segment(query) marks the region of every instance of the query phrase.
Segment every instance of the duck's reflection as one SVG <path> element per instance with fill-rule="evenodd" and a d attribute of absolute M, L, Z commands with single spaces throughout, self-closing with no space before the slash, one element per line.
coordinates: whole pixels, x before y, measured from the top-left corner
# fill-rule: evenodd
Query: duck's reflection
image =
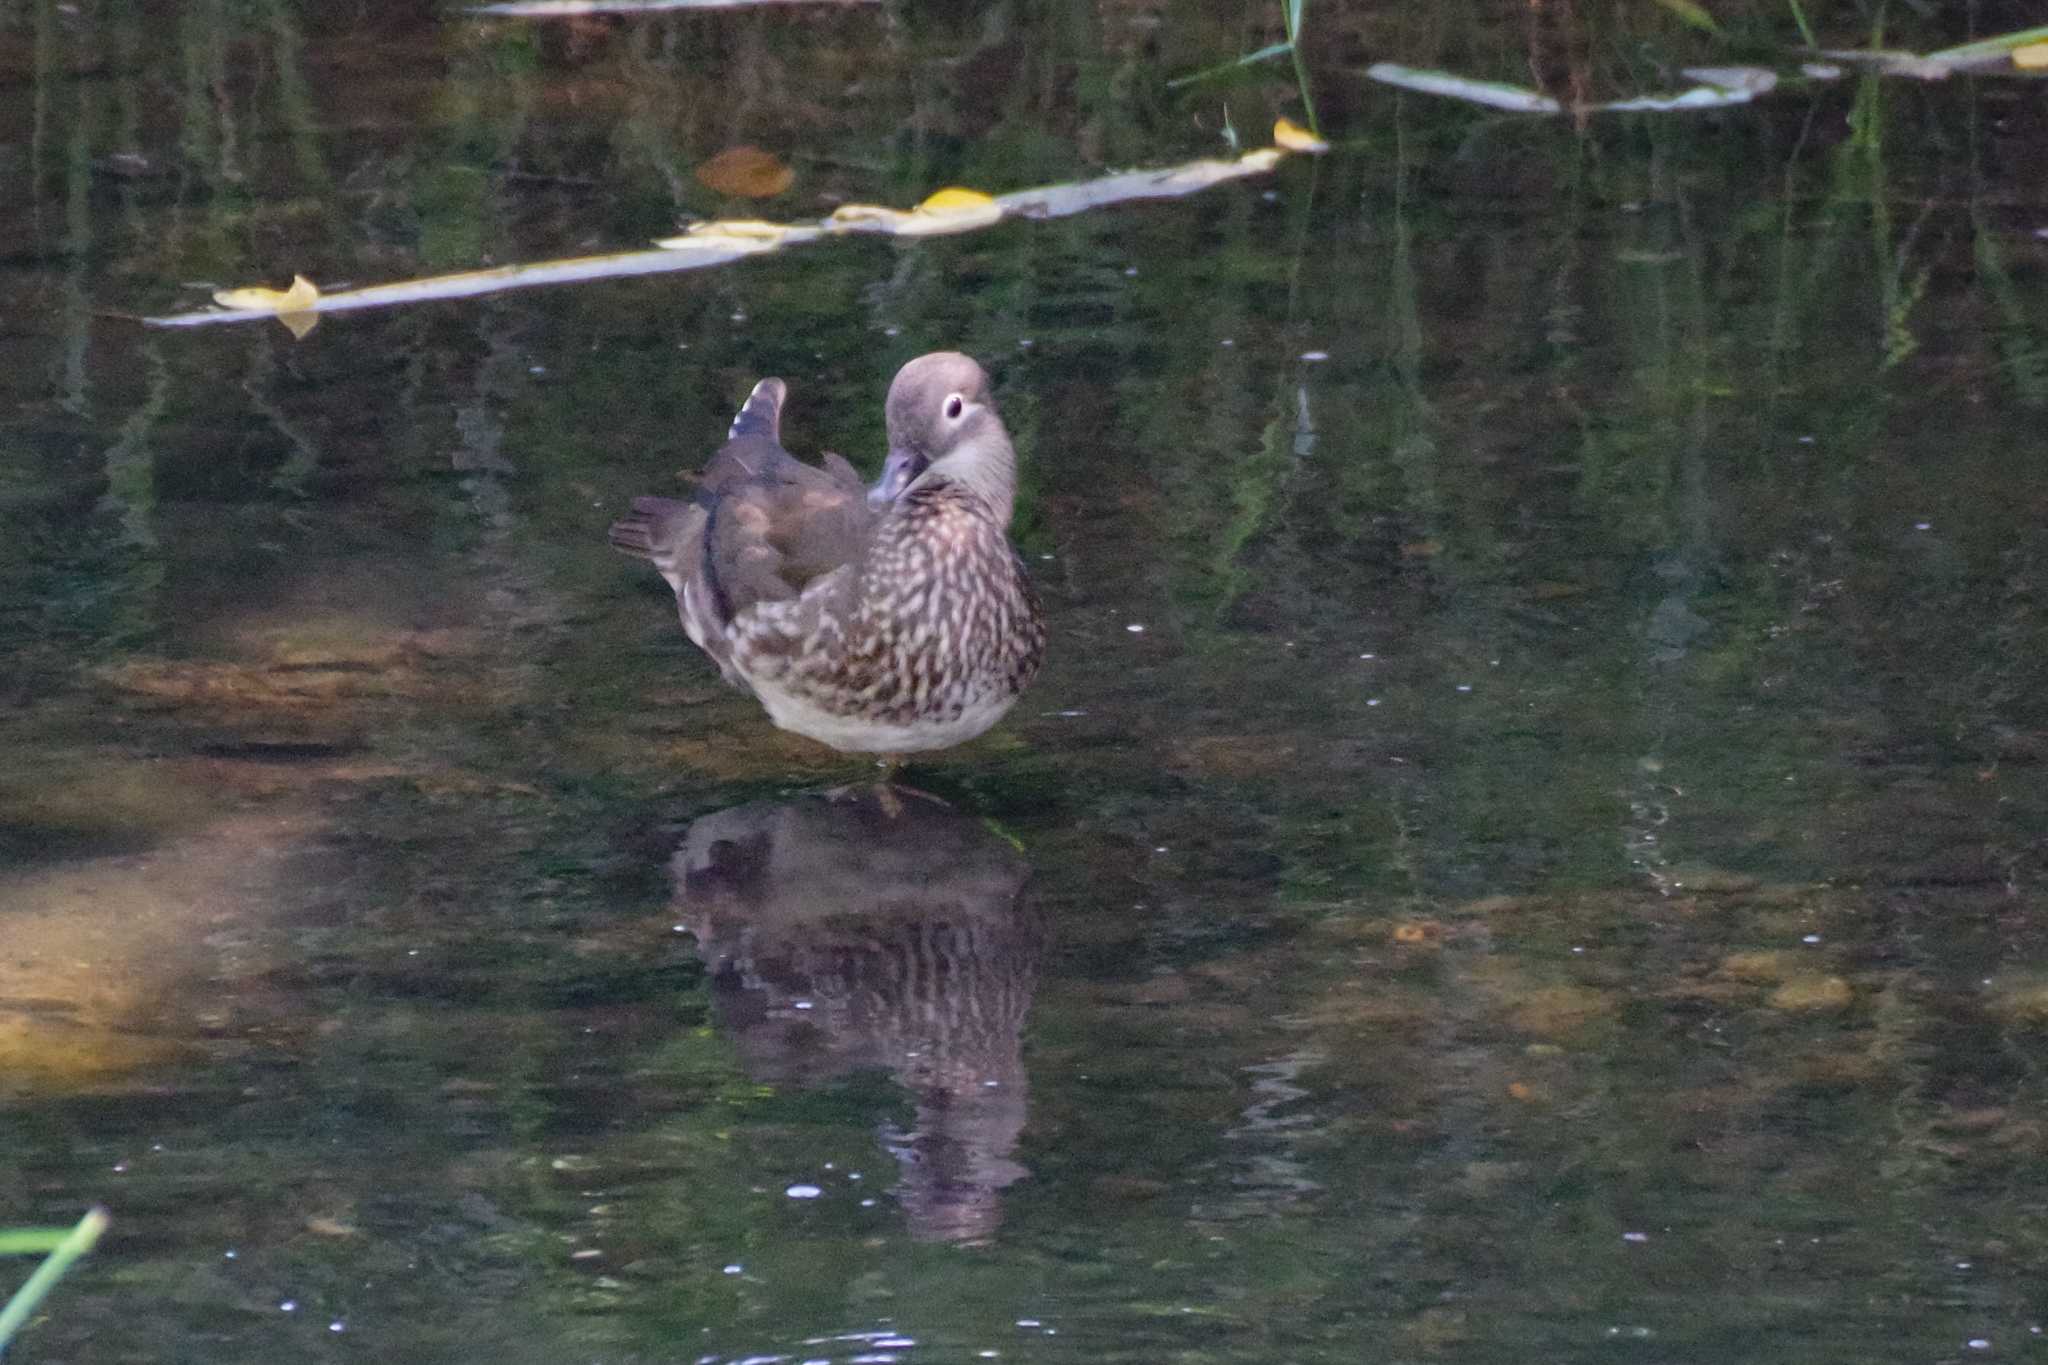
<path fill-rule="evenodd" d="M 671 863 L 679 916 L 711 971 L 716 1014 L 753 1079 L 815 1086 L 863 1068 L 884 1068 L 913 1095 L 916 1113 L 908 1129 L 885 1128 L 883 1142 L 902 1168 L 898 1191 L 913 1235 L 925 1240 L 974 1241 L 990 1238 L 1001 1220 L 1000 1191 L 1027 1172 L 1011 1158 L 1026 1119 L 1027 1087 L 1019 1048 L 1044 944 L 1044 917 L 1021 895 L 1030 867 L 1011 845 L 980 822 L 919 794 L 876 790 L 748 805 L 702 817 L 691 825 Z"/>

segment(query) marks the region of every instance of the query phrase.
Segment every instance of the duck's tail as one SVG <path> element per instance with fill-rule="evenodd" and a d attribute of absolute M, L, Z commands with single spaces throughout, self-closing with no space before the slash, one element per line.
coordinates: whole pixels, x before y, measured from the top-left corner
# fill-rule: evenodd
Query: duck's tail
<path fill-rule="evenodd" d="M 618 551 L 651 561 L 678 593 L 686 571 L 700 552 L 706 516 L 704 509 L 695 503 L 651 496 L 634 498 L 631 512 L 612 524 L 609 530 L 609 543 Z"/>

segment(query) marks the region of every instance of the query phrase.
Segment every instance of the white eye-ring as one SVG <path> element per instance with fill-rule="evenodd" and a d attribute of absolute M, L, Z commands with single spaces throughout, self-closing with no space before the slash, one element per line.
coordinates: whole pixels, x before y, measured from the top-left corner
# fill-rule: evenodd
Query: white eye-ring
<path fill-rule="evenodd" d="M 945 418 L 950 421 L 958 421 L 964 412 L 964 400 L 961 394 L 956 393 L 948 396 L 944 404 L 943 410 Z"/>

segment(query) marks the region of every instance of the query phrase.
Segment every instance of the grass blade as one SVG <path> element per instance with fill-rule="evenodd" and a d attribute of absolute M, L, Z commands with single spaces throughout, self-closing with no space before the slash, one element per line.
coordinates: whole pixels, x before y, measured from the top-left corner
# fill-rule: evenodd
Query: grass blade
<path fill-rule="evenodd" d="M 1294 51 L 1292 41 L 1274 44 L 1213 67 L 1168 82 L 1168 88 L 1176 88 L 1211 78 Z"/>
<path fill-rule="evenodd" d="M 1807 47 L 1814 48 L 1819 45 L 1806 16 L 1800 0 L 1788 0 L 1794 21 L 1802 37 L 1802 40 Z"/>
<path fill-rule="evenodd" d="M 74 1263 L 91 1251 L 108 1225 L 109 1219 L 104 1209 L 96 1207 L 89 1210 L 75 1227 L 68 1232 L 43 1262 L 0 1311 L 0 1354 L 42 1301 Z"/>
<path fill-rule="evenodd" d="M 72 1228 L 25 1228 L 0 1231 L 0 1256 L 45 1254 L 53 1250 L 71 1234 Z"/>
<path fill-rule="evenodd" d="M 2048 25 L 2019 31 L 1927 54 L 1927 60 L 1948 63 L 1963 63 L 2000 56 L 2016 48 L 2048 40 Z"/>

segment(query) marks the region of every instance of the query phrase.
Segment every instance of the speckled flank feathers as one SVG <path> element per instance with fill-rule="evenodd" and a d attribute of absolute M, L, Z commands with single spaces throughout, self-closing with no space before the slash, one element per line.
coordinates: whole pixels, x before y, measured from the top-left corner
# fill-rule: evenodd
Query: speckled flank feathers
<path fill-rule="evenodd" d="M 985 373 L 966 356 L 942 352 L 907 364 L 892 386 L 887 407 L 892 469 L 908 482 L 874 506 L 846 461 L 828 455 L 823 470 L 794 460 L 778 443 L 782 382 L 764 379 L 733 422 L 732 437 L 706 467 L 695 502 L 641 497 L 610 534 L 616 548 L 652 560 L 675 591 L 685 630 L 731 681 L 754 692 L 776 724 L 846 751 L 898 754 L 947 747 L 983 733 L 1006 713 L 1037 672 L 1046 645 L 1040 606 L 1005 532 L 1014 494 L 1014 452 L 993 406 Z"/>

